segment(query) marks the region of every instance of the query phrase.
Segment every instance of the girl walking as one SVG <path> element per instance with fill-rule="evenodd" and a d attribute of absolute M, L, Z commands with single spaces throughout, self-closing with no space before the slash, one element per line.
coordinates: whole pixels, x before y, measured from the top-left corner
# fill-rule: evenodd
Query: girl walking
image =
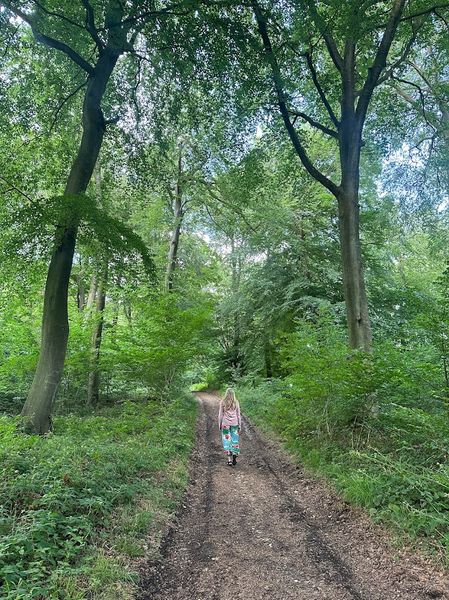
<path fill-rule="evenodd" d="M 235 466 L 237 463 L 237 456 L 240 452 L 239 439 L 241 424 L 240 406 L 232 389 L 228 388 L 223 399 L 220 401 L 218 421 L 222 437 L 222 442 L 224 450 L 227 456 L 227 462 L 228 466 Z"/>

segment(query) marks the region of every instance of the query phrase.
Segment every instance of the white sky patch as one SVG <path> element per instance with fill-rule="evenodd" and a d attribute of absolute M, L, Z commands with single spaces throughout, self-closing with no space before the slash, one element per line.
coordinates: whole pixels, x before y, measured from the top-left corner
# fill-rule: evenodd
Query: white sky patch
<path fill-rule="evenodd" d="M 437 207 L 437 211 L 440 213 L 447 209 L 449 206 L 449 196 L 446 196 L 442 201 Z"/>
<path fill-rule="evenodd" d="M 263 130 L 260 124 L 258 124 L 256 128 L 256 132 L 255 135 L 256 139 L 261 139 L 263 135 Z"/>
<path fill-rule="evenodd" d="M 196 234 L 199 238 L 206 242 L 206 244 L 210 244 L 211 240 L 211 236 L 207 233 L 202 231 L 197 231 Z"/>
<path fill-rule="evenodd" d="M 384 164 L 394 163 L 401 164 L 406 164 L 422 168 L 425 166 L 425 162 L 421 156 L 420 151 L 416 148 L 412 148 L 409 144 L 404 142 L 401 148 L 392 153 L 384 162 Z"/>
<path fill-rule="evenodd" d="M 249 260 L 254 263 L 260 263 L 264 262 L 267 258 L 267 253 L 265 252 L 260 252 L 262 253 L 255 254 L 249 257 Z"/>

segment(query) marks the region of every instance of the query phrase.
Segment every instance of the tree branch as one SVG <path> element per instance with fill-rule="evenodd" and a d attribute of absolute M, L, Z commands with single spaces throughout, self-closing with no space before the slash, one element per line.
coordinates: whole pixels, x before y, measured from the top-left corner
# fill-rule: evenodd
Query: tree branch
<path fill-rule="evenodd" d="M 203 205 L 205 208 L 208 215 L 215 227 L 221 231 L 228 237 L 230 237 L 230 236 L 229 232 L 222 228 L 224 227 L 220 226 L 212 215 L 206 203 L 204 201 Z"/>
<path fill-rule="evenodd" d="M 43 12 L 49 16 L 53 16 L 62 20 L 63 20 L 71 25 L 83 30 L 85 29 L 82 25 L 73 20 L 66 16 L 60 13 L 55 12 L 48 9 L 42 4 L 36 0 L 32 0 L 33 3 Z"/>
<path fill-rule="evenodd" d="M 414 30 L 412 37 L 410 38 L 405 46 L 403 51 L 398 59 L 390 66 L 385 75 L 379 78 L 375 86 L 377 86 L 383 83 L 390 78 L 396 68 L 404 62 L 407 58 L 410 53 L 413 46 L 416 40 L 419 28 L 423 25 L 424 21 L 422 21 L 418 27 L 418 28 Z"/>
<path fill-rule="evenodd" d="M 417 73 L 426 84 L 429 90 L 433 96 L 442 114 L 443 118 L 449 121 L 449 111 L 444 95 L 440 94 L 438 90 L 438 83 L 432 83 L 425 73 L 416 63 L 412 61 L 408 61 L 408 63 Z"/>
<path fill-rule="evenodd" d="M 392 76 L 392 79 L 404 84 L 409 85 L 417 90 L 419 95 L 421 107 L 422 114 L 425 121 L 428 126 L 435 130 L 436 130 L 435 126 L 428 120 L 426 107 L 425 106 L 425 98 L 424 93 L 421 87 L 417 83 L 413 82 L 394 76 Z M 398 92 L 401 89 L 395 86 L 396 91 L 408 102 L 414 106 L 418 103 L 412 98 L 405 93 Z"/>
<path fill-rule="evenodd" d="M 74 62 L 86 72 L 90 75 L 93 75 L 95 69 L 85 59 L 69 46 L 59 40 L 50 37 L 38 31 L 34 26 L 30 24 L 36 41 L 55 49 L 59 50 L 64 53 Z"/>
<path fill-rule="evenodd" d="M 364 122 L 370 100 L 379 77 L 386 65 L 386 60 L 396 31 L 399 23 L 403 8 L 405 4 L 405 0 L 395 0 L 393 8 L 375 57 L 372 65 L 368 70 L 368 74 L 362 89 L 359 100 L 357 104 L 356 113 L 357 118 L 360 124 Z"/>
<path fill-rule="evenodd" d="M 252 5 L 265 52 L 268 62 L 271 67 L 279 108 L 286 128 L 292 143 L 303 165 L 312 177 L 313 177 L 325 187 L 338 199 L 340 188 L 313 165 L 290 119 L 289 113 L 286 103 L 286 98 L 283 86 L 279 65 L 273 51 L 266 26 L 265 20 L 257 1 L 253 0 Z"/>
<path fill-rule="evenodd" d="M 415 105 L 415 101 L 413 97 L 404 90 L 398 85 L 393 82 L 391 82 L 391 84 L 393 88 L 405 101 L 413 106 Z"/>
<path fill-rule="evenodd" d="M 319 122 L 315 120 L 304 112 L 295 110 L 289 109 L 289 113 L 295 116 L 303 119 L 315 128 L 321 131 L 327 135 L 336 139 L 338 139 L 338 132 L 327 127 Z"/>
<path fill-rule="evenodd" d="M 311 74 L 313 82 L 324 105 L 334 125 L 338 128 L 339 122 L 330 104 L 318 79 L 317 73 L 313 63 L 311 53 L 306 51 L 305 56 L 309 70 Z"/>
<path fill-rule="evenodd" d="M 137 68 L 135 76 L 135 83 L 132 88 L 131 93 L 131 98 L 134 105 L 136 112 L 137 120 L 138 124 L 140 122 L 141 112 L 138 100 L 137 92 L 142 79 L 141 75 L 142 71 L 142 62 L 146 59 L 136 53 L 131 54 L 136 57 L 138 60 Z"/>
<path fill-rule="evenodd" d="M 95 43 L 99 49 L 103 49 L 104 45 L 101 39 L 98 34 L 98 31 L 95 25 L 95 21 L 94 12 L 89 0 L 81 0 L 86 11 L 86 29 L 90 34 Z"/>
<path fill-rule="evenodd" d="M 0 176 L 0 180 L 4 181 L 11 188 L 8 190 L 3 190 L 3 193 L 11 191 L 14 191 L 26 199 L 33 205 L 40 208 L 38 201 L 42 199 L 40 198 L 34 199 L 22 190 L 19 188 L 13 183 L 1 175 Z"/>
<path fill-rule="evenodd" d="M 54 117 L 51 124 L 49 130 L 49 134 L 52 131 L 56 123 L 59 114 L 62 109 L 67 102 L 73 97 L 86 85 L 88 80 L 86 78 L 81 84 L 77 86 L 75 90 L 73 91 L 61 101 L 54 114 Z"/>
<path fill-rule="evenodd" d="M 220 195 L 214 192 L 211 188 L 211 184 L 204 180 L 198 179 L 197 182 L 205 186 L 210 196 L 218 202 L 223 205 L 229 208 L 242 219 L 249 229 L 255 233 L 258 231 L 247 219 L 243 212 L 239 209 L 231 204 L 228 203 L 220 197 Z"/>
<path fill-rule="evenodd" d="M 416 18 L 430 13 L 435 12 L 440 9 L 449 7 L 449 2 L 445 2 L 445 3 L 435 5 L 408 15 L 401 18 L 400 21 L 404 21 Z"/>
<path fill-rule="evenodd" d="M 144 19 L 150 16 L 159 16 L 172 15 L 183 16 L 191 13 L 191 11 L 187 9 L 180 11 L 176 11 L 177 8 L 185 6 L 185 2 L 179 2 L 162 9 L 158 10 L 149 10 L 127 18 L 122 20 L 120 23 L 116 23 L 97 29 L 98 32 L 114 28 L 114 27 L 121 26 L 125 24 L 131 25 L 139 20 Z"/>
<path fill-rule="evenodd" d="M 432 84 L 426 75 L 422 70 L 415 62 L 411 61 L 407 61 L 407 65 L 408 63 L 416 72 L 426 84 L 431 92 L 436 96 L 434 88 Z"/>
<path fill-rule="evenodd" d="M 38 30 L 33 18 L 22 11 L 11 5 L 11 3 L 4 0 L 1 2 L 8 10 L 23 20 L 30 26 L 36 41 L 53 48 L 59 50 L 65 54 L 80 67 L 90 75 L 94 73 L 93 67 L 80 55 L 72 48 L 63 42 L 42 33 Z"/>
<path fill-rule="evenodd" d="M 308 6 L 314 20 L 326 44 L 330 56 L 335 66 L 340 73 L 343 69 L 343 58 L 332 35 L 327 30 L 327 26 L 318 11 L 314 0 L 305 0 Z"/>
<path fill-rule="evenodd" d="M 441 19 L 444 23 L 447 29 L 449 30 L 449 23 L 447 19 L 442 15 L 437 11 L 439 10 L 435 10 L 434 12 L 437 17 Z"/>

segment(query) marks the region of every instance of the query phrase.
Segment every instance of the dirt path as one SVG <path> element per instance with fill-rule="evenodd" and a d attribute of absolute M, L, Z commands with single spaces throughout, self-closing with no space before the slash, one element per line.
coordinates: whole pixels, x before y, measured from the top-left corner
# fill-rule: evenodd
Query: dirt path
<path fill-rule="evenodd" d="M 375 600 L 449 598 L 449 577 L 413 554 L 395 551 L 380 528 L 374 526 L 360 513 L 351 509 L 328 490 L 324 484 L 308 478 L 275 443 L 265 446 L 259 433 L 245 418 L 243 425 L 241 460 L 235 469 L 227 467 L 221 447 L 217 426 L 217 398 L 202 392 L 199 397 L 198 441 L 193 456 L 192 478 L 186 498 L 176 523 L 164 540 L 161 550 L 162 561 L 145 566 L 139 600 L 290 600 Z"/>

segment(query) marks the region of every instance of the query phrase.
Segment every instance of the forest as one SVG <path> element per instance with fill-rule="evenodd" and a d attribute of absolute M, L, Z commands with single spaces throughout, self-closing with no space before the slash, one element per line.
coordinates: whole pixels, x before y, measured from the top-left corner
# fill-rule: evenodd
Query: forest
<path fill-rule="evenodd" d="M 9 600 L 38 598 L 117 600 L 139 598 L 144 565 L 157 559 L 164 532 L 183 500 L 193 467 L 191 458 L 201 429 L 200 406 L 192 392 L 235 390 L 246 419 L 265 436 L 275 439 L 301 467 L 386 530 L 394 541 L 448 574 L 449 550 L 449 2 L 433 0 L 0 0 L 0 597 Z M 245 456 L 245 428 L 242 434 L 242 470 Z"/>

